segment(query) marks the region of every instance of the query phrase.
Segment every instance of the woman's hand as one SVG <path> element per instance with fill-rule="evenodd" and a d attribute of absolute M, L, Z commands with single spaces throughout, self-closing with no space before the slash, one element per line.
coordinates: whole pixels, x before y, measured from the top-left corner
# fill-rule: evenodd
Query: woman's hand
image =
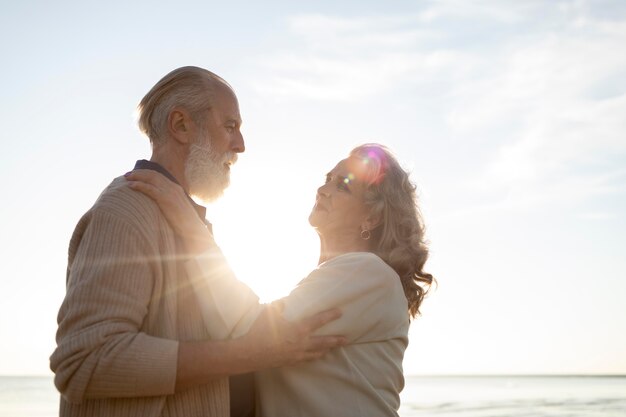
<path fill-rule="evenodd" d="M 155 201 L 176 233 L 183 237 L 187 253 L 196 254 L 206 251 L 215 245 L 213 237 L 198 215 L 181 186 L 175 183 L 156 171 L 144 169 L 138 169 L 125 174 L 129 187 L 146 195 Z"/>

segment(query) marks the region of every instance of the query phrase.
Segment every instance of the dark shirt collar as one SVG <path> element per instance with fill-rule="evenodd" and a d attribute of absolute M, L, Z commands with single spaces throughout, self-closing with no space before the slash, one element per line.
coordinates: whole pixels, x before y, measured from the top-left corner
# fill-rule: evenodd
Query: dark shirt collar
<path fill-rule="evenodd" d="M 173 175 L 162 166 L 156 162 L 150 161 L 143 159 L 136 162 L 134 169 L 147 169 L 159 172 L 173 182 L 179 185 L 180 184 Z M 187 196 L 198 214 L 201 220 L 211 229 L 211 224 L 205 219 L 206 215 L 206 207 L 202 206 L 198 204 L 188 195 Z"/>

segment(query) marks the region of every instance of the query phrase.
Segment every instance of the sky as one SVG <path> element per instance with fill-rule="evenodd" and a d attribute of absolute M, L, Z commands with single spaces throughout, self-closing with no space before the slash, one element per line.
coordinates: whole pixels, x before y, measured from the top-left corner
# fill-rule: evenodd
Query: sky
<path fill-rule="evenodd" d="M 494 1 L 480 0 L 406 1 L 228 1 L 128 2 L 114 1 L 3 2 L 0 8 L 1 97 L 0 208 L 0 374 L 49 374 L 48 358 L 55 346 L 56 315 L 64 295 L 68 240 L 78 220 L 112 179 L 130 170 L 137 159 L 150 158 L 148 140 L 136 129 L 135 108 L 142 96 L 167 72 L 183 65 L 196 65 L 215 71 L 233 86 L 240 100 L 246 151 L 233 168 L 231 188 L 207 211 L 218 240 L 237 275 L 267 301 L 284 295 L 317 264 L 318 238 L 307 222 L 317 189 L 330 169 L 357 144 L 379 141 L 392 149 L 417 185 L 432 255 L 425 268 L 440 282 L 423 304 L 422 316 L 412 323 L 404 364 L 405 374 L 626 374 L 626 103 L 626 4 L 622 1 Z"/>

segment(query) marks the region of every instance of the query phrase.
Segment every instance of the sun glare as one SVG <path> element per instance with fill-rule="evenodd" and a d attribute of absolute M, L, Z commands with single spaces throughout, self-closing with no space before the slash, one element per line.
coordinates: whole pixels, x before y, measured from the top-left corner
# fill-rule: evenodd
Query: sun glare
<path fill-rule="evenodd" d="M 249 285 L 260 298 L 262 302 L 269 302 L 287 295 L 293 287 L 311 271 L 316 265 L 318 246 L 308 233 L 302 233 L 299 239 L 290 239 L 288 245 L 281 236 L 281 232 L 270 234 L 263 239 L 252 237 L 244 237 L 246 232 L 229 219 L 224 219 L 223 228 L 216 226 L 216 238 L 237 278 Z M 293 219 L 285 219 L 285 224 L 294 223 Z M 282 234 L 296 235 L 284 230 Z"/>
<path fill-rule="evenodd" d="M 308 223 L 307 219 L 314 201 L 315 188 L 299 191 L 303 196 L 269 203 L 265 188 L 251 181 L 243 182 L 243 178 L 255 178 L 253 173 L 246 173 L 242 163 L 236 175 L 243 177 L 232 179 L 233 186 L 226 193 L 224 198 L 209 206 L 209 219 L 213 224 L 216 241 L 224 253 L 231 267 L 239 279 L 251 287 L 264 303 L 287 295 L 294 286 L 316 267 L 319 254 L 319 241 L 314 231 Z"/>

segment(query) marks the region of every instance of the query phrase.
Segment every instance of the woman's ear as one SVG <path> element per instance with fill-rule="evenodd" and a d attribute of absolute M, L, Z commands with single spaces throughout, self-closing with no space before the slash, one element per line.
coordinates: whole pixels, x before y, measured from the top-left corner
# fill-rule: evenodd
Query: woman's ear
<path fill-rule="evenodd" d="M 382 221 L 382 216 L 379 214 L 373 215 L 375 214 L 370 214 L 364 221 L 361 225 L 361 229 L 364 230 L 368 230 L 370 231 L 374 229 L 380 225 Z"/>

